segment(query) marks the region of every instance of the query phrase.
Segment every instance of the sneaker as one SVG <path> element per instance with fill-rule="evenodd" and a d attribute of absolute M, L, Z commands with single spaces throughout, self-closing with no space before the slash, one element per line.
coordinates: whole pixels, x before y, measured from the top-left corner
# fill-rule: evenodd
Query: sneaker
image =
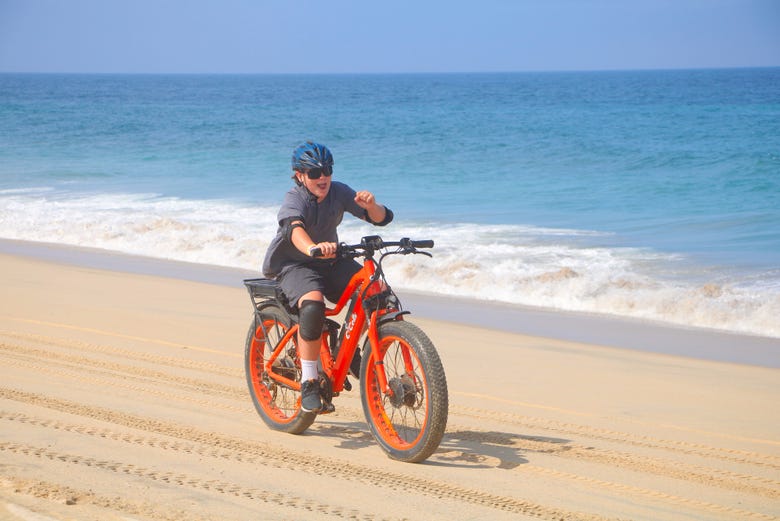
<path fill-rule="evenodd" d="M 319 384 L 318 380 L 313 379 L 302 382 L 301 389 L 301 410 L 305 412 L 318 412 L 322 407 Z"/>

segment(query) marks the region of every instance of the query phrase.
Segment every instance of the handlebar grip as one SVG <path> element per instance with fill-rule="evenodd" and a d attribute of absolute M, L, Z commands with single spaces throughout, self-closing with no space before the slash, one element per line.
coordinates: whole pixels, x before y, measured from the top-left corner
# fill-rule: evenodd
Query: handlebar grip
<path fill-rule="evenodd" d="M 412 241 L 412 245 L 416 248 L 433 248 L 434 246 L 434 241 L 432 240 L 414 240 L 416 241 Z"/>
<path fill-rule="evenodd" d="M 310 255 L 313 257 L 322 257 L 323 255 L 322 249 L 319 247 L 315 247 L 310 250 Z"/>

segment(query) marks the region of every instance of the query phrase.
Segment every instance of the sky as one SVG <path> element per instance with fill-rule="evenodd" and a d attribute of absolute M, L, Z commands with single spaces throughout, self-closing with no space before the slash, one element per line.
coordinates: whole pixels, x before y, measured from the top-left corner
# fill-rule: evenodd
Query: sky
<path fill-rule="evenodd" d="M 252 0 L 0 0 L 0 72 L 172 73 L 392 73 L 542 71 L 699 68 L 780 66 L 780 0 Z"/>

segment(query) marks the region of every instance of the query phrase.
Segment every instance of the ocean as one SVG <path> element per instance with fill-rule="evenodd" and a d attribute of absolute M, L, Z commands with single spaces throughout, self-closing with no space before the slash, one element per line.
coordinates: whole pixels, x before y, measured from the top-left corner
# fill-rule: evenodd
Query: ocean
<path fill-rule="evenodd" d="M 362 235 L 378 233 L 387 238 L 435 239 L 434 258 L 394 257 L 386 266 L 395 289 L 544 308 L 635 318 L 664 323 L 780 338 L 780 68 L 755 69 L 475 74 L 315 75 L 118 75 L 0 74 L 0 238 L 81 246 L 203 264 L 257 270 L 276 228 L 276 212 L 290 181 L 290 156 L 295 145 L 309 138 L 327 145 L 335 156 L 334 179 L 371 192 L 397 215 L 393 224 L 378 230 L 347 216 L 340 228 L 341 241 L 357 243 Z"/>

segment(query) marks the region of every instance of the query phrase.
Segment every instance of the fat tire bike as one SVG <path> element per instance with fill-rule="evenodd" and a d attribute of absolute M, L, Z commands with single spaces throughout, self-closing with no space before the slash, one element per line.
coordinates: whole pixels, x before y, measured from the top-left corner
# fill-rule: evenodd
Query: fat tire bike
<path fill-rule="evenodd" d="M 392 242 L 383 241 L 379 236 L 362 237 L 360 244 L 339 244 L 337 256 L 363 259 L 362 268 L 352 278 L 336 304 L 327 308 L 321 339 L 319 380 L 323 409 L 318 412 L 306 412 L 301 409 L 301 370 L 297 344 L 298 318 L 273 280 L 261 278 L 243 280 L 251 299 L 254 311 L 245 344 L 245 368 L 248 387 L 254 405 L 260 417 L 272 429 L 299 435 L 312 425 L 318 415 L 335 411 L 332 400 L 342 392 L 353 390 L 349 375 L 357 378 L 363 411 L 370 431 L 377 443 L 390 458 L 406 462 L 420 462 L 428 458 L 438 447 L 445 431 L 448 414 L 448 393 L 445 373 L 435 346 L 421 329 L 404 318 L 411 312 L 402 309 L 400 301 L 387 282 L 382 265 L 387 256 L 415 254 L 432 255 L 419 249 L 433 248 L 433 240 L 416 241 L 407 238 Z M 345 310 L 341 323 L 333 320 Z"/>

